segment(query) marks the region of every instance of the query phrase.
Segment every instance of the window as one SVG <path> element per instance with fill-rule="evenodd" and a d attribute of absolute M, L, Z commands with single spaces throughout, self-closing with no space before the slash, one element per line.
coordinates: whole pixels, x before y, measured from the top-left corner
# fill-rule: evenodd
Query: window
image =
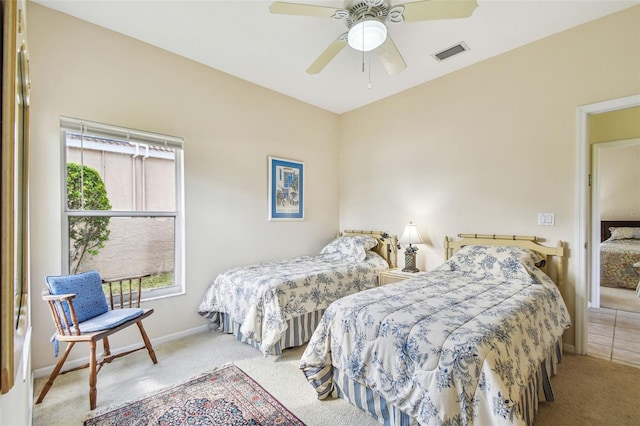
<path fill-rule="evenodd" d="M 62 183 L 63 203 L 63 251 L 66 255 L 62 269 L 69 273 L 78 273 L 96 269 L 106 279 L 137 275 L 151 274 L 143 280 L 143 299 L 155 298 L 183 292 L 182 255 L 183 240 L 182 159 L 183 140 L 180 138 L 70 118 L 62 117 L 60 121 L 64 171 Z"/>

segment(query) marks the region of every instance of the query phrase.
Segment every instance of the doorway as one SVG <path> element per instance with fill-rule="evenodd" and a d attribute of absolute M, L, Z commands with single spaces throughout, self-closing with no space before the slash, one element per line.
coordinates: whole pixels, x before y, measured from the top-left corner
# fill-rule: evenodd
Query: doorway
<path fill-rule="evenodd" d="M 575 251 L 576 257 L 575 331 L 575 353 L 586 355 L 587 348 L 588 318 L 588 308 L 591 290 L 592 258 L 591 205 L 591 193 L 589 183 L 589 176 L 591 169 L 591 161 L 589 131 L 589 115 L 633 107 L 640 106 L 640 94 L 603 102 L 582 106 L 577 109 L 577 154 L 576 158 L 577 164 L 576 170 L 577 210 L 576 230 L 577 242 Z"/>
<path fill-rule="evenodd" d="M 591 232 L 592 237 L 591 286 L 590 307 L 596 309 L 600 307 L 621 310 L 627 310 L 640 313 L 640 301 L 635 292 L 625 288 L 632 284 L 634 291 L 638 280 L 628 275 L 622 277 L 614 272 L 618 268 L 610 268 L 611 274 L 600 264 L 601 260 L 600 246 L 605 234 L 603 227 L 614 226 L 628 226 L 637 227 L 640 223 L 640 208 L 638 208 L 638 176 L 640 153 L 640 138 L 593 143 L 591 172 L 592 180 L 591 215 L 592 219 Z M 613 258 L 614 262 L 608 265 L 620 265 L 620 261 L 616 261 L 617 254 L 607 252 L 604 259 Z M 602 270 L 605 274 L 605 283 L 601 283 Z M 625 282 L 622 287 L 619 282 Z"/>

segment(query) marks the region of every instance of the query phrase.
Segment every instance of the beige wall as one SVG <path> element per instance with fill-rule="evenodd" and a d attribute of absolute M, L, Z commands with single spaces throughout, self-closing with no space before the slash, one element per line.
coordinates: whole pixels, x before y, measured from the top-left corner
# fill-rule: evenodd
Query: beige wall
<path fill-rule="evenodd" d="M 30 2 L 28 10 L 32 81 L 31 160 L 32 259 L 33 369 L 55 364 L 50 337 L 54 330 L 46 308 L 39 296 L 46 275 L 60 273 L 62 264 L 61 241 L 61 184 L 59 117 L 63 115 L 183 137 L 185 141 L 186 295 L 156 300 L 145 305 L 155 307 L 155 313 L 145 324 L 152 340 L 208 324 L 196 311 L 207 285 L 222 270 L 250 262 L 315 253 L 338 232 L 337 128 L 338 116 L 259 87 L 167 52 Z M 305 162 L 305 221 L 268 222 L 267 161 L 269 154 Z M 133 330 L 123 338 L 114 342 L 115 346 L 132 343 L 137 337 Z M 74 350 L 75 357 L 87 357 L 81 348 Z"/>
<path fill-rule="evenodd" d="M 342 227 L 372 227 L 399 234 L 410 220 L 417 223 L 427 243 L 419 248 L 417 262 L 419 269 L 431 269 L 443 261 L 443 239 L 461 232 L 538 235 L 554 246 L 559 239 L 569 243 L 568 279 L 563 292 L 570 310 L 574 314 L 576 262 L 576 221 L 578 216 L 576 194 L 576 111 L 579 106 L 640 93 L 640 7 L 634 7 L 511 51 L 344 115 L 340 123 L 340 222 Z M 555 212 L 555 227 L 537 226 L 537 212 Z M 565 343 L 574 344 L 574 332 L 573 328 L 565 334 Z"/>
<path fill-rule="evenodd" d="M 631 139 L 640 137 L 640 107 L 632 107 L 614 111 L 591 115 L 588 122 L 589 140 L 591 144 L 596 143 Z"/>
<path fill-rule="evenodd" d="M 616 142 L 605 143 L 599 151 L 599 174 L 600 194 L 599 207 L 601 220 L 640 220 L 640 139 L 636 139 L 633 145 L 621 145 Z"/>

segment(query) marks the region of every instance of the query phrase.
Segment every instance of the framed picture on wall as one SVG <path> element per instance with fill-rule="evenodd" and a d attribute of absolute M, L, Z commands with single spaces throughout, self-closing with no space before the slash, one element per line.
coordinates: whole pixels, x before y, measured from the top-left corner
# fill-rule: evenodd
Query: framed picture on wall
<path fill-rule="evenodd" d="M 298 161 L 285 159 L 269 156 L 268 159 L 269 191 L 269 220 L 300 220 L 304 219 L 304 164 Z"/>
<path fill-rule="evenodd" d="M 1 394 L 9 392 L 18 378 L 24 381 L 28 376 L 28 349 L 30 329 L 29 294 L 28 175 L 29 119 L 29 98 L 30 94 L 29 65 L 26 41 L 26 1 L 2 1 L 3 30 L 2 35 L 2 113 L 1 166 L 1 198 L 0 255 L 2 267 L 0 273 L 0 350 Z M 22 375 L 17 368 L 22 364 Z"/>

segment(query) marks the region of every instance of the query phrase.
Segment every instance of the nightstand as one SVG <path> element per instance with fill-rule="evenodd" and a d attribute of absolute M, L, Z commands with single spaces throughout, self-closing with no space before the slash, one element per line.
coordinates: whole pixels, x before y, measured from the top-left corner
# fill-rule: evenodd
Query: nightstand
<path fill-rule="evenodd" d="M 400 269 L 389 269 L 379 273 L 379 286 L 380 286 L 400 281 L 408 279 L 414 277 L 419 273 L 404 272 Z"/>

